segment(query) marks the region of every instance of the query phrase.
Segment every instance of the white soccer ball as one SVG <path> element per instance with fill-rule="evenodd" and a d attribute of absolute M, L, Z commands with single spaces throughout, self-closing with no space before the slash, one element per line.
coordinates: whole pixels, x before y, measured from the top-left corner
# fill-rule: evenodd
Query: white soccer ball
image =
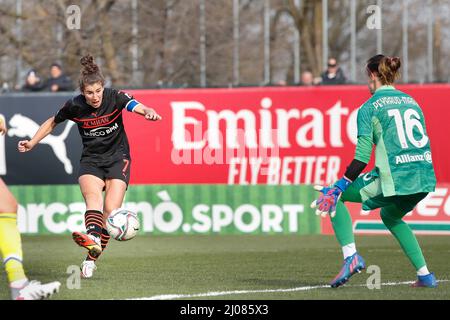
<path fill-rule="evenodd" d="M 140 227 L 140 223 L 136 213 L 120 208 L 113 211 L 106 220 L 106 224 L 107 230 L 110 236 L 116 240 L 121 241 L 125 241 L 133 239 L 137 234 Z"/>

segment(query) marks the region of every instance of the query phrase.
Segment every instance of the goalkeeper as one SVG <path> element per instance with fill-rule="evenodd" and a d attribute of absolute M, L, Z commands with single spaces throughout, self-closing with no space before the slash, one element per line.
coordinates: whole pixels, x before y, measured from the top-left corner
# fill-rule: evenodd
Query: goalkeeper
<path fill-rule="evenodd" d="M 424 198 L 435 189 L 436 180 L 431 158 L 430 143 L 425 126 L 424 116 L 420 107 L 409 95 L 395 89 L 392 85 L 398 77 L 401 63 L 399 58 L 376 55 L 367 61 L 366 69 L 368 78 L 368 84 L 372 97 L 360 107 L 357 117 L 358 140 L 354 159 L 347 168 L 344 176 L 331 187 L 315 186 L 316 190 L 320 191 L 320 197 L 311 204 L 322 217 L 330 215 L 333 228 L 344 255 L 344 264 L 337 276 L 331 281 L 330 286 L 336 288 L 347 282 L 351 276 L 365 268 L 365 262 L 356 250 L 351 218 L 344 202 L 348 201 L 362 203 L 363 209 L 368 210 L 381 208 L 381 220 L 394 236 L 416 271 L 418 278 L 413 287 L 437 287 L 437 282 L 434 274 L 429 271 L 420 247 L 411 229 L 402 219 L 409 212 Z M 369 173 L 359 176 L 369 162 L 373 145 L 375 145 L 375 168 Z"/>

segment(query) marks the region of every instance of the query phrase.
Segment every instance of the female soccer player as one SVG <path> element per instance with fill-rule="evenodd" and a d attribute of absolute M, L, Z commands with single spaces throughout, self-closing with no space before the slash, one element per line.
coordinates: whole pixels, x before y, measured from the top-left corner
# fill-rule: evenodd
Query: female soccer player
<path fill-rule="evenodd" d="M 83 142 L 83 149 L 80 162 L 79 177 L 80 188 L 86 204 L 85 223 L 87 235 L 77 232 L 73 232 L 73 238 L 76 243 L 88 250 L 88 255 L 81 265 L 82 277 L 91 278 L 96 267 L 95 262 L 105 248 L 110 237 L 105 228 L 105 220 L 113 210 L 121 207 L 130 177 L 130 166 L 131 162 L 129 146 L 122 119 L 122 109 L 144 116 L 146 120 L 156 121 L 162 119 L 154 110 L 139 103 L 129 95 L 120 91 L 104 87 L 105 80 L 99 68 L 90 54 L 81 59 L 82 68 L 79 80 L 79 87 L 81 94 L 67 101 L 57 114 L 44 122 L 31 140 L 19 141 L 18 148 L 20 152 L 28 152 L 34 147 L 54 129 L 56 125 L 68 119 L 76 123 Z M 103 200 L 103 190 L 106 194 Z"/>
<path fill-rule="evenodd" d="M 402 219 L 409 212 L 430 192 L 435 190 L 436 180 L 431 158 L 430 143 L 425 126 L 424 116 L 420 107 L 412 97 L 396 89 L 392 85 L 398 77 L 401 63 L 399 58 L 376 55 L 368 60 L 366 67 L 369 87 L 372 97 L 360 107 L 357 117 L 358 139 L 354 159 L 347 168 L 344 176 L 331 187 L 315 186 L 321 192 L 318 199 L 311 204 L 313 208 L 317 207 L 316 213 L 323 217 L 330 214 L 334 231 L 344 255 L 344 264 L 338 275 L 330 283 L 331 287 L 337 287 L 347 282 L 351 276 L 365 267 L 365 262 L 356 250 L 351 218 L 344 202 L 360 202 L 365 210 L 381 208 L 381 217 L 383 222 L 397 240 L 417 272 L 418 279 L 415 283 L 414 287 L 436 287 L 437 283 L 434 274 L 429 272 L 420 247 L 411 229 Z M 375 168 L 370 172 L 358 177 L 369 162 L 373 145 L 375 145 Z"/>
<path fill-rule="evenodd" d="M 17 211 L 18 205 L 15 198 L 0 177 L 0 251 L 7 276 L 11 293 L 12 300 L 37 300 L 49 297 L 53 294 L 59 291 L 60 282 L 53 282 L 46 284 L 42 284 L 36 281 L 28 281 L 23 266 L 23 257 L 20 233 L 17 227 Z M 7 131 L 4 118 L 0 114 L 0 134 L 4 135 Z"/>

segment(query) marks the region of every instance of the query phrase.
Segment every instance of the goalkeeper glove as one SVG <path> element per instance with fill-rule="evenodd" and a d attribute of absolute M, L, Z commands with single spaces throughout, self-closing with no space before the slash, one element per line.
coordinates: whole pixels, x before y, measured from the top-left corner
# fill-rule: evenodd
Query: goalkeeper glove
<path fill-rule="evenodd" d="M 316 215 L 320 215 L 322 217 L 326 217 L 327 213 L 333 218 L 335 215 L 337 202 L 342 194 L 348 187 L 352 182 L 345 177 L 344 177 L 339 180 L 331 187 L 326 187 L 318 185 L 314 186 L 315 190 L 320 192 L 319 198 L 311 203 L 311 208 L 316 208 Z"/>

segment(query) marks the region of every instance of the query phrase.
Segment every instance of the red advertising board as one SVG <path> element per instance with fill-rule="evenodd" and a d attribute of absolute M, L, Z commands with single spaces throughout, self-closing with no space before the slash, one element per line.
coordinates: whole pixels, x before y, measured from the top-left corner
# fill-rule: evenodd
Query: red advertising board
<path fill-rule="evenodd" d="M 356 133 L 356 115 L 358 107 L 370 97 L 367 87 L 363 86 L 251 88 L 235 89 L 200 89 L 131 91 L 135 98 L 146 105 L 155 108 L 164 118 L 159 122 L 147 122 L 142 118 L 126 113 L 125 118 L 126 127 L 132 150 L 132 184 L 167 183 L 269 184 L 313 184 L 330 183 L 340 176 L 354 156 Z M 406 85 L 397 87 L 414 97 L 424 110 L 438 182 L 450 182 L 450 171 L 446 168 L 450 160 L 450 153 L 445 145 L 450 136 L 445 120 L 450 118 L 450 109 L 445 103 L 450 100 L 450 85 Z"/>

